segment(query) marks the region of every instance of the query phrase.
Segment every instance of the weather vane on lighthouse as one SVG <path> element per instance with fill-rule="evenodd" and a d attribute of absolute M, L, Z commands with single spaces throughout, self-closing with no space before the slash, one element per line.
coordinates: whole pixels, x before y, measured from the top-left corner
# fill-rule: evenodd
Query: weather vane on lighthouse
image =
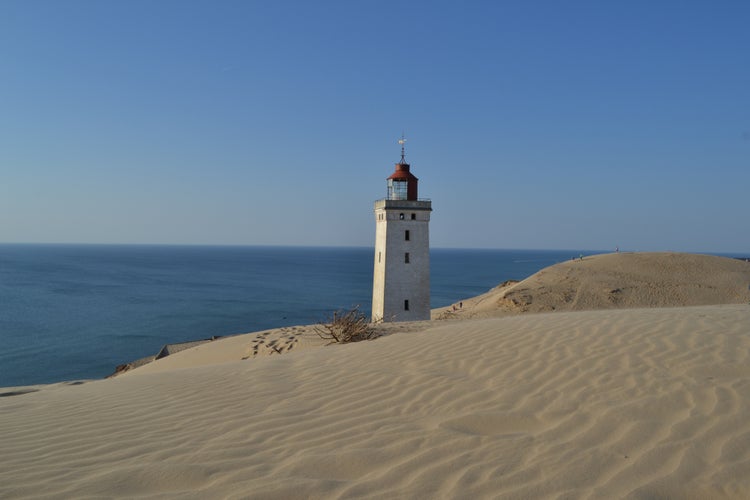
<path fill-rule="evenodd" d="M 401 146 L 401 164 L 405 164 L 405 144 L 406 140 L 402 131 L 402 136 L 398 141 L 398 142 Z"/>

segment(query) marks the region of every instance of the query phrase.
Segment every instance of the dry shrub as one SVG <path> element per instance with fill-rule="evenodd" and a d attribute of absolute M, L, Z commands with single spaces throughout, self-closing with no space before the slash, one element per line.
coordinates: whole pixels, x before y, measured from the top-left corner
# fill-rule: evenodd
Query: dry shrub
<path fill-rule="evenodd" d="M 328 343 L 346 343 L 372 339 L 378 336 L 375 330 L 367 317 L 359 310 L 359 306 L 347 311 L 335 311 L 327 319 L 315 326 L 314 330 L 322 339 L 331 341 Z"/>

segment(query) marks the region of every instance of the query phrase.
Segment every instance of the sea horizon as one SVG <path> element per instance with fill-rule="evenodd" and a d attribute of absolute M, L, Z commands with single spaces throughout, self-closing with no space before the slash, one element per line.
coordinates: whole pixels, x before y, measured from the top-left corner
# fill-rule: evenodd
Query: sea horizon
<path fill-rule="evenodd" d="M 374 251 L 374 243 L 370 245 L 325 245 L 303 244 L 248 244 L 216 243 L 132 243 L 84 242 L 0 242 L 0 246 L 59 246 L 128 247 L 195 247 L 218 248 L 301 248 L 324 249 L 369 249 Z M 447 246 L 431 246 L 429 250 L 485 250 L 494 251 L 498 250 L 521 251 L 564 251 L 579 252 L 579 249 L 554 248 L 550 249 L 503 247 L 469 247 Z M 587 249 L 588 252 L 607 252 L 614 251 L 614 249 Z M 701 253 L 699 252 L 687 252 L 691 253 Z"/>
<path fill-rule="evenodd" d="M 223 243 L 161 243 L 127 242 L 123 243 L 97 242 L 6 242 L 0 241 L 0 246 L 97 246 L 104 247 L 108 246 L 119 247 L 192 247 L 221 248 L 300 248 L 323 249 L 370 249 L 374 251 L 374 243 L 370 245 L 325 245 L 303 244 Z M 435 246 L 431 245 L 430 250 L 505 251 L 529 251 L 572 252 L 578 255 L 581 251 L 589 254 L 618 252 L 665 252 L 701 254 L 723 256 L 736 256 L 742 258 L 750 257 L 750 250 L 727 251 L 663 248 L 665 249 L 645 249 L 614 246 L 610 248 L 588 249 L 572 248 L 541 248 L 519 247 L 493 247 L 477 246 L 473 247 L 459 246 Z"/>

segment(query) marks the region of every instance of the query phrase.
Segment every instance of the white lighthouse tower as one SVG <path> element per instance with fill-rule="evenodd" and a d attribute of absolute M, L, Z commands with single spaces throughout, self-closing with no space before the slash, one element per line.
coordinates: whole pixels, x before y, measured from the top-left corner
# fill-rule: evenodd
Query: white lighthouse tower
<path fill-rule="evenodd" d="M 401 161 L 395 165 L 395 171 L 387 180 L 387 198 L 375 202 L 374 208 L 376 228 L 372 310 L 372 321 L 413 321 L 430 319 L 430 272 L 429 249 L 429 228 L 431 201 L 418 198 L 418 179 L 410 171 L 410 165 L 405 162 L 404 138 L 398 141 L 401 145 Z"/>

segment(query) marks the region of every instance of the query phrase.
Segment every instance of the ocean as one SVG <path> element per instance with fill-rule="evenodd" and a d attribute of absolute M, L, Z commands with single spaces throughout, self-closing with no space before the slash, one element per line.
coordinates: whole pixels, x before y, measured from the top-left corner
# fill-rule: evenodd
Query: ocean
<path fill-rule="evenodd" d="M 157 353 L 164 344 L 318 322 L 333 310 L 358 306 L 365 314 L 370 314 L 373 260 L 372 248 L 236 247 L 116 245 L 37 245 L 5 244 L 0 248 L 0 387 L 101 378 L 113 372 L 116 365 Z M 432 308 L 440 307 L 482 293 L 508 279 L 522 279 L 543 268 L 578 255 L 578 251 L 432 249 L 431 254 L 431 284 Z"/>

